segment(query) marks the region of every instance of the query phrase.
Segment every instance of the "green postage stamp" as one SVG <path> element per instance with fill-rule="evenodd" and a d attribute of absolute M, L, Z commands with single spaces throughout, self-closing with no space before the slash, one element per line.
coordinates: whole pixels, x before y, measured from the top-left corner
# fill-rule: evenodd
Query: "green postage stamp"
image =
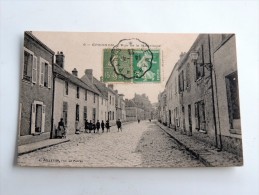
<path fill-rule="evenodd" d="M 139 48 L 122 49 L 115 48 L 111 49 L 103 49 L 103 82 L 117 82 L 140 83 L 157 83 L 161 81 L 161 71 L 160 64 L 161 66 L 160 57 L 160 50 L 156 50 Z"/>

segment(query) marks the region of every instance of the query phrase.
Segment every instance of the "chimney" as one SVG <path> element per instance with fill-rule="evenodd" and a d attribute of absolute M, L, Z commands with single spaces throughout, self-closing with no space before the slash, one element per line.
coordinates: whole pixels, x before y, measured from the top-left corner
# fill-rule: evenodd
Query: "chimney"
<path fill-rule="evenodd" d="M 112 89 L 113 89 L 113 84 L 108 84 L 108 87 Z"/>
<path fill-rule="evenodd" d="M 56 55 L 56 64 L 62 68 L 64 68 L 64 63 L 65 57 L 62 51 L 60 52 L 58 51 Z"/>
<path fill-rule="evenodd" d="M 85 72 L 85 74 L 92 83 L 93 83 L 93 69 L 86 69 Z"/>
<path fill-rule="evenodd" d="M 181 60 L 182 58 L 183 57 L 184 57 L 186 53 L 187 52 L 181 52 L 180 57 Z"/>
<path fill-rule="evenodd" d="M 77 77 L 78 77 L 78 72 L 76 68 L 75 67 L 72 71 L 72 74 Z"/>

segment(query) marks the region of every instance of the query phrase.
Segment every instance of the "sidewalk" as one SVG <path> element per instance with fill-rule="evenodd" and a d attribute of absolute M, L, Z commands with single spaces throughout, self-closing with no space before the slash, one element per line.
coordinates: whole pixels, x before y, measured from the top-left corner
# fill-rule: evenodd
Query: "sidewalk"
<path fill-rule="evenodd" d="M 68 138 L 64 139 L 49 139 L 38 142 L 28 144 L 24 145 L 18 146 L 18 156 L 21 155 L 25 154 L 41 149 L 45 148 L 62 143 L 64 143 L 70 141 L 70 139 Z"/>
<path fill-rule="evenodd" d="M 200 141 L 191 136 L 181 134 L 179 131 L 176 131 L 163 125 L 158 122 L 155 122 L 156 126 L 157 125 L 174 139 L 177 143 L 183 147 L 194 156 L 199 160 L 206 166 L 211 167 L 222 167 L 237 166 L 241 166 L 243 165 L 243 161 L 242 157 L 240 157 L 231 153 L 224 151 L 222 151 L 218 152 L 216 148 Z"/>

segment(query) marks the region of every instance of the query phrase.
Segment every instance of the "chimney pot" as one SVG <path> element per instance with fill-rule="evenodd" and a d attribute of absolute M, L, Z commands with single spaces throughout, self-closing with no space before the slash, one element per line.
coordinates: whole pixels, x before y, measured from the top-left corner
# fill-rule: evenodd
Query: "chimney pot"
<path fill-rule="evenodd" d="M 65 57 L 62 51 L 60 52 L 58 51 L 56 55 L 56 64 L 62 68 L 64 68 L 64 65 Z"/>
<path fill-rule="evenodd" d="M 72 71 L 72 74 L 77 77 L 78 77 L 78 72 L 76 68 L 75 67 Z"/>
<path fill-rule="evenodd" d="M 113 89 L 113 84 L 108 84 L 108 87 L 112 89 Z"/>

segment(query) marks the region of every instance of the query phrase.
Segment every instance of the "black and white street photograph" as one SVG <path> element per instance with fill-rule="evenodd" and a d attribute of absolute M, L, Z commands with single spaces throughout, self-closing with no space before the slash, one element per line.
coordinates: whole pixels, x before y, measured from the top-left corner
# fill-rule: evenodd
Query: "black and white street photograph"
<path fill-rule="evenodd" d="M 222 167 L 243 166 L 241 119 L 239 100 L 238 69 L 236 50 L 236 34 L 170 34 L 148 33 L 102 33 L 25 31 L 21 65 L 18 138 L 17 142 L 18 150 L 17 165 L 22 166 L 61 167 Z"/>
<path fill-rule="evenodd" d="M 259 0 L 228 0 L 224 1 L 212 0 L 104 0 L 51 0 L 0 0 L 0 195 L 196 195 L 259 195 L 259 189 L 259 54 Z"/>

